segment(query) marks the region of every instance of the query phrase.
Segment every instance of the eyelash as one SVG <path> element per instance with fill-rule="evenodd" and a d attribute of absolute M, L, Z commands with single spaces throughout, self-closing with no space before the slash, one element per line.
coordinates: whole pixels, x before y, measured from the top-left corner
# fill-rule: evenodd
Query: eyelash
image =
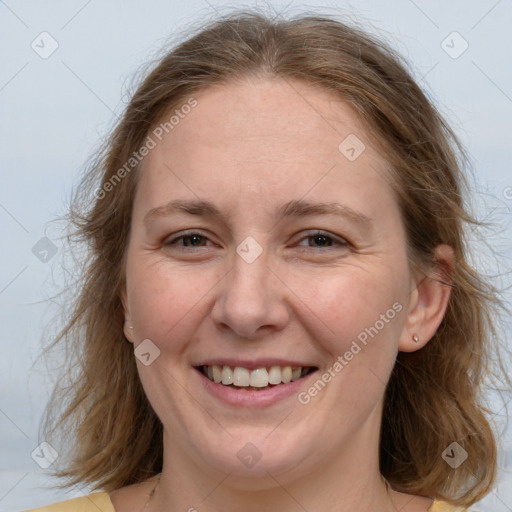
<path fill-rule="evenodd" d="M 335 237 L 325 232 L 321 231 L 315 231 L 300 239 L 300 241 L 314 238 L 321 237 L 328 239 L 334 244 L 336 244 L 341 247 L 347 247 L 351 244 L 345 240 L 341 238 Z M 192 231 L 193 232 L 185 233 L 175 238 L 164 244 L 165 246 L 176 245 L 176 242 L 197 236 L 203 239 L 208 240 L 208 238 L 200 233 Z M 191 247 L 180 246 L 180 249 L 184 249 L 189 248 L 196 249 L 205 246 L 189 246 Z M 335 247 L 331 245 L 324 248 L 332 249 Z M 324 247 L 317 247 L 319 249 L 323 249 Z M 311 249 L 316 247 L 309 247 L 307 247 Z"/>

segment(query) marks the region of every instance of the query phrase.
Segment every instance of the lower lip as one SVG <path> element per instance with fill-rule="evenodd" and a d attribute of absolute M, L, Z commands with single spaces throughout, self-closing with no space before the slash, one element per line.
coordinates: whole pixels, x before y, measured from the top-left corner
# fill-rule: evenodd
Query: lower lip
<path fill-rule="evenodd" d="M 297 395 L 306 382 L 311 376 L 315 375 L 317 370 L 295 381 L 284 384 L 280 384 L 268 389 L 259 391 L 253 391 L 242 389 L 238 389 L 232 385 L 227 386 L 222 384 L 216 383 L 207 378 L 199 369 L 194 369 L 200 378 L 202 384 L 206 389 L 210 393 L 221 401 L 232 406 L 243 407 L 264 407 L 272 405 L 293 395 Z"/>

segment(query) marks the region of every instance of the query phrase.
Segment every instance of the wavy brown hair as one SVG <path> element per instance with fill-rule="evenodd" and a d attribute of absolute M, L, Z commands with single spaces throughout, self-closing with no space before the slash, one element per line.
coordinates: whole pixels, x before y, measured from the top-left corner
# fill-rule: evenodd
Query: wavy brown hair
<path fill-rule="evenodd" d="M 497 472 L 496 436 L 486 416 L 490 412 L 483 403 L 482 386 L 493 372 L 494 308 L 499 303 L 494 289 L 469 265 L 464 226 L 474 222 L 463 199 L 467 185 L 462 171 L 468 160 L 461 143 L 413 78 L 408 66 L 396 52 L 361 29 L 326 16 L 304 15 L 287 19 L 272 19 L 262 13 L 242 11 L 215 19 L 166 53 L 143 79 L 101 152 L 89 167 L 73 199 L 70 217 L 74 229 L 69 241 L 85 243 L 87 257 L 83 260 L 72 315 L 48 349 L 65 344 L 68 357 L 63 378 L 51 397 L 44 423 L 44 440 L 69 441 L 64 464 L 54 474 L 67 479 L 65 486 L 83 482 L 108 491 L 145 480 L 161 471 L 163 444 L 161 423 L 148 402 L 138 376 L 132 346 L 123 335 L 124 312 L 119 295 L 125 280 L 124 258 L 129 238 L 133 202 L 137 186 L 138 164 L 128 169 L 125 165 L 144 144 L 151 130 L 175 109 L 209 86 L 254 76 L 296 79 L 332 91 L 356 110 L 373 142 L 392 166 L 391 179 L 405 224 L 411 266 L 453 287 L 447 312 L 436 334 L 427 345 L 415 353 L 399 353 L 386 390 L 380 442 L 380 471 L 395 490 L 445 500 L 468 507 L 489 493 Z M 454 249 L 456 265 L 450 276 L 432 275 L 434 247 L 446 243 Z M 454 470 L 440 456 L 454 440 L 466 450 L 469 458 Z"/>

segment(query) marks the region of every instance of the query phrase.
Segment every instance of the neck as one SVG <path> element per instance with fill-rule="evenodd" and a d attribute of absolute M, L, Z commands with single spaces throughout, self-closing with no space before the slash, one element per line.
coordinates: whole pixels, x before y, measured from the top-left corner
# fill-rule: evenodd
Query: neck
<path fill-rule="evenodd" d="M 362 449 L 355 443 L 342 453 L 301 475 L 294 470 L 281 473 L 277 471 L 268 471 L 258 479 L 236 476 L 232 473 L 222 473 L 217 469 L 203 464 L 195 465 L 178 446 L 172 445 L 164 433 L 164 465 L 160 483 L 151 501 L 148 512 L 163 510 L 185 510 L 191 512 L 214 512 L 220 510 L 224 512 L 236 512 L 242 509 L 247 512 L 289 512 L 301 509 L 311 512 L 330 510 L 338 512 L 375 512 L 396 512 L 397 494 L 388 490 L 385 481 L 379 472 L 375 453 L 370 453 L 367 446 Z"/>

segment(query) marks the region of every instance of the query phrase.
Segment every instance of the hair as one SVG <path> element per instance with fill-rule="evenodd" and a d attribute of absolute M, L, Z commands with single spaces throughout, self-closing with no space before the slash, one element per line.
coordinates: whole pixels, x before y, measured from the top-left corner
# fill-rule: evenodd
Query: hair
<path fill-rule="evenodd" d="M 64 326 L 46 351 L 63 343 L 69 352 L 61 383 L 55 387 L 44 418 L 44 439 L 52 439 L 57 434 L 71 441 L 65 468 L 55 469 L 54 475 L 68 478 L 65 487 L 82 482 L 107 491 L 143 481 L 162 471 L 163 426 L 146 398 L 137 371 L 132 345 L 123 334 L 124 312 L 119 293 L 125 282 L 125 253 L 128 246 L 133 205 L 140 165 L 130 160 L 143 147 L 150 132 L 173 110 L 209 86 L 256 77 L 297 80 L 332 92 L 353 107 L 390 167 L 391 179 L 406 231 L 410 265 L 452 287 L 448 308 L 441 325 L 429 343 L 415 353 L 399 353 L 386 390 L 381 430 L 379 460 L 381 473 L 395 490 L 444 500 L 467 507 L 487 495 L 495 481 L 497 468 L 496 436 L 486 416 L 490 411 L 484 404 L 482 389 L 486 377 L 493 374 L 490 355 L 495 332 L 493 312 L 499 301 L 497 293 L 469 263 L 465 226 L 479 224 L 469 213 L 464 197 L 467 184 L 462 172 L 468 158 L 455 134 L 414 80 L 400 54 L 365 31 L 327 16 L 303 15 L 287 19 L 271 18 L 258 12 L 240 11 L 213 20 L 173 48 L 146 74 L 107 141 L 84 176 L 74 196 L 68 218 L 73 229 L 70 240 L 84 244 L 87 250 L 71 312 Z M 434 275 L 434 250 L 440 243 L 454 248 L 455 268 Z M 468 452 L 467 460 L 454 470 L 440 455 L 454 441 Z"/>

